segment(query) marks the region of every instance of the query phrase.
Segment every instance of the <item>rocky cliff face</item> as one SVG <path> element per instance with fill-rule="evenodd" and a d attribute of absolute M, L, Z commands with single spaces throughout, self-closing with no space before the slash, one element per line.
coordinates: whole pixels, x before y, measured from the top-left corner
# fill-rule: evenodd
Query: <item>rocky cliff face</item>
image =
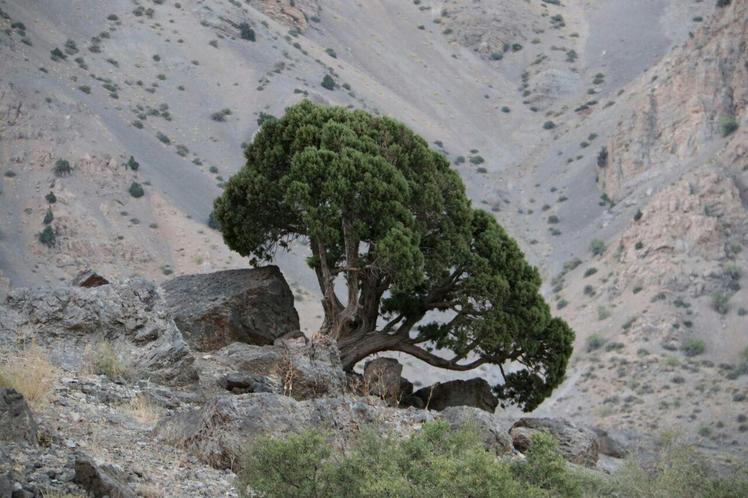
<path fill-rule="evenodd" d="M 709 160 L 719 153 L 717 160 L 720 167 L 729 170 L 746 157 L 748 138 L 745 109 L 748 104 L 748 39 L 748 2 L 736 0 L 726 7 L 718 8 L 713 18 L 691 34 L 690 39 L 654 68 L 646 72 L 626 97 L 632 112 L 617 125 L 607 144 L 608 164 L 599 169 L 599 184 L 610 199 L 619 200 L 638 185 L 655 177 L 671 177 Z M 729 122 L 740 126 L 725 137 Z"/>

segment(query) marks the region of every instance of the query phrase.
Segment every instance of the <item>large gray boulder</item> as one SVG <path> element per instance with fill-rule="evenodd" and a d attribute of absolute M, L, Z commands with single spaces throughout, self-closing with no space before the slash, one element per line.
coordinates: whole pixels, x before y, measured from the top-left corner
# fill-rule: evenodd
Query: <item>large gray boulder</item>
<path fill-rule="evenodd" d="M 23 396 L 13 388 L 0 388 L 0 441 L 24 442 L 32 444 L 37 444 L 37 425 L 33 418 L 32 414 Z"/>
<path fill-rule="evenodd" d="M 576 425 L 564 419 L 548 418 L 522 418 L 512 425 L 510 432 L 514 447 L 521 452 L 525 452 L 530 448 L 532 435 L 541 432 L 547 432 L 557 441 L 559 453 L 569 462 L 594 468 L 598 459 L 599 448 L 598 435 L 591 429 Z"/>
<path fill-rule="evenodd" d="M 423 423 L 436 417 L 429 412 L 420 410 L 404 410 L 386 406 L 384 402 L 375 398 L 351 397 L 323 398 L 300 401 L 279 394 L 252 394 L 219 396 L 209 401 L 202 407 L 176 414 L 161 421 L 155 430 L 156 436 L 167 443 L 187 448 L 202 461 L 219 468 L 230 468 L 236 465 L 244 447 L 260 436 L 289 434 L 312 428 L 328 431 L 336 442 L 343 445 L 352 440 L 352 436 L 366 426 L 381 433 L 406 436 L 421 427 Z"/>
<path fill-rule="evenodd" d="M 293 295 L 278 266 L 269 266 L 261 268 L 222 271 L 213 273 L 182 276 L 166 282 L 163 286 L 169 312 L 187 341 L 193 349 L 200 351 L 214 351 L 235 342 L 259 345 L 271 345 L 275 339 L 300 329 L 298 314 L 295 309 Z"/>
<path fill-rule="evenodd" d="M 85 368 L 85 362 L 92 347 L 103 342 L 109 343 L 122 362 L 139 377 L 170 385 L 184 385 L 196 381 L 197 374 L 193 364 L 194 358 L 176 325 L 166 314 L 164 301 L 153 283 L 140 278 L 133 278 L 121 282 L 90 288 L 72 287 L 29 289 L 18 289 L 11 292 L 6 301 L 6 306 L 0 306 L 0 342 L 11 344 L 33 341 L 47 349 L 53 362 L 70 370 Z"/>
<path fill-rule="evenodd" d="M 475 378 L 467 380 L 454 380 L 425 387 L 415 392 L 413 396 L 421 400 L 425 408 L 440 411 L 452 406 L 470 406 L 493 413 L 498 405 L 498 401 L 492 392 L 491 386 L 483 378 Z"/>
<path fill-rule="evenodd" d="M 76 458 L 75 465 L 75 473 L 73 481 L 89 492 L 89 494 L 95 498 L 137 498 L 138 495 L 128 486 L 126 475 L 118 469 L 109 465 L 100 465 L 90 458 L 82 455 Z"/>
<path fill-rule="evenodd" d="M 346 384 L 346 378 L 341 364 L 337 347 L 334 341 L 307 341 L 303 338 L 294 340 L 280 341 L 274 346 L 256 346 L 235 342 L 218 351 L 214 355 L 215 362 L 231 371 L 218 384 L 224 384 L 226 388 L 233 391 L 232 380 L 238 378 L 238 374 L 253 376 L 250 388 L 252 393 L 273 390 L 300 400 L 329 396 L 338 396 L 343 394 Z"/>
<path fill-rule="evenodd" d="M 513 452 L 513 443 L 509 433 L 513 420 L 488 413 L 484 410 L 473 407 L 463 406 L 445 408 L 441 413 L 441 417 L 450 423 L 450 426 L 456 429 L 467 428 L 475 431 L 483 442 L 484 446 L 499 455 L 509 454 Z"/>

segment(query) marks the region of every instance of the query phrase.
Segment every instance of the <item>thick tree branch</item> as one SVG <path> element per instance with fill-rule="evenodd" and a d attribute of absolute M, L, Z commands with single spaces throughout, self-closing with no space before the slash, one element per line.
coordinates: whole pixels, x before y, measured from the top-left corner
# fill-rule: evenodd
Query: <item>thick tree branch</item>
<path fill-rule="evenodd" d="M 465 371 L 473 369 L 481 365 L 492 361 L 488 358 L 484 357 L 479 358 L 472 362 L 465 364 L 460 364 L 454 360 L 447 360 L 425 350 L 413 344 L 407 343 L 400 343 L 395 346 L 396 350 L 409 354 L 433 366 L 440 368 L 457 371 Z"/>

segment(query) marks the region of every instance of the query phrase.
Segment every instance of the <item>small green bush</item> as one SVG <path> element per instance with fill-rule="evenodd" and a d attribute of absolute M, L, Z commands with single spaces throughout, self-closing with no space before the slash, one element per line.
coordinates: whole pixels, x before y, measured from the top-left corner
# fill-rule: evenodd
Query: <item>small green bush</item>
<path fill-rule="evenodd" d="M 42 231 L 39 235 L 39 242 L 44 245 L 50 248 L 56 246 L 56 236 L 54 231 L 50 225 L 47 225 Z"/>
<path fill-rule="evenodd" d="M 331 91 L 334 90 L 336 85 L 334 80 L 329 74 L 325 74 L 320 85 L 324 88 Z"/>
<path fill-rule="evenodd" d="M 157 132 L 156 135 L 157 139 L 161 141 L 163 143 L 167 145 L 171 143 L 171 142 L 170 138 L 163 133 L 161 132 Z"/>
<path fill-rule="evenodd" d="M 723 315 L 727 314 L 729 310 L 729 301 L 731 296 L 729 294 L 722 292 L 716 292 L 712 294 L 712 308 L 719 313 Z"/>
<path fill-rule="evenodd" d="M 687 357 L 691 357 L 699 355 L 704 353 L 706 348 L 704 340 L 695 339 L 691 338 L 684 342 L 681 349 Z"/>
<path fill-rule="evenodd" d="M 50 191 L 45 197 L 45 199 L 49 204 L 53 204 L 56 203 L 57 199 L 56 194 L 55 196 L 54 192 Z"/>
<path fill-rule="evenodd" d="M 56 62 L 58 62 L 66 59 L 67 57 L 59 48 L 55 48 L 50 52 L 51 56 L 51 59 Z"/>
<path fill-rule="evenodd" d="M 723 137 L 727 137 L 737 130 L 739 126 L 737 121 L 735 117 L 729 116 L 724 116 L 720 118 L 720 129 Z"/>
<path fill-rule="evenodd" d="M 326 48 L 325 51 L 329 56 L 333 58 L 337 58 L 337 55 L 335 50 L 331 48 Z"/>
<path fill-rule="evenodd" d="M 243 22 L 239 24 L 240 36 L 242 39 L 254 42 L 256 38 L 255 32 L 247 22 Z"/>
<path fill-rule="evenodd" d="M 231 110 L 227 108 L 226 108 L 211 114 L 211 119 L 217 122 L 223 122 L 227 119 L 225 118 L 233 113 Z"/>
<path fill-rule="evenodd" d="M 143 188 L 141 184 L 137 182 L 133 181 L 130 186 L 128 190 L 131 196 L 135 198 L 139 198 L 143 196 L 144 196 L 145 193 Z"/>
<path fill-rule="evenodd" d="M 583 277 L 588 277 L 597 273 L 598 271 L 595 267 L 591 267 L 584 271 Z"/>
<path fill-rule="evenodd" d="M 554 129 L 556 126 L 556 124 L 552 121 L 548 120 L 550 121 L 546 121 L 543 125 L 543 129 L 550 130 L 550 129 Z"/>
<path fill-rule="evenodd" d="M 60 177 L 66 176 L 72 174 L 72 168 L 70 164 L 67 160 L 62 159 L 58 159 L 55 164 L 54 168 L 54 172 L 55 176 Z"/>
<path fill-rule="evenodd" d="M 744 467 L 740 467 L 731 472 L 721 474 L 709 464 L 707 458 L 694 447 L 683 442 L 673 435 L 666 434 L 661 440 L 658 460 L 647 465 L 632 457 L 627 459 L 621 469 L 606 479 L 597 481 L 594 491 L 589 492 L 589 496 L 598 497 L 637 498 L 645 497 L 662 498 L 678 497 L 683 498 L 725 498 L 748 496 L 748 476 Z"/>
<path fill-rule="evenodd" d="M 133 156 L 131 155 L 127 163 L 127 167 L 133 171 L 137 171 L 138 170 L 140 166 L 139 162 L 135 160 Z"/>
<path fill-rule="evenodd" d="M 48 225 L 54 220 L 54 216 L 52 211 L 49 207 L 46 212 L 44 217 L 43 222 L 44 225 Z"/>
<path fill-rule="evenodd" d="M 593 239 L 590 244 L 590 252 L 595 256 L 601 256 L 604 252 L 606 247 L 603 241 L 598 239 Z"/>
<path fill-rule="evenodd" d="M 723 8 L 728 6 L 731 4 L 731 0 L 717 0 L 716 5 L 719 8 Z"/>
<path fill-rule="evenodd" d="M 608 152 L 607 147 L 603 146 L 600 150 L 597 157 L 597 163 L 598 167 L 606 167 L 608 164 Z"/>
<path fill-rule="evenodd" d="M 601 348 L 605 344 L 606 340 L 602 337 L 596 334 L 593 334 L 587 338 L 586 343 L 586 348 L 587 352 L 591 352 Z"/>

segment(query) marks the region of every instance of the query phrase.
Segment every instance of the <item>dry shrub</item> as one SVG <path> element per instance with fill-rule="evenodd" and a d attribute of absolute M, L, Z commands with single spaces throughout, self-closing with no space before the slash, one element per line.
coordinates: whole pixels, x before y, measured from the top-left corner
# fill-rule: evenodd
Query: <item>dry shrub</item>
<path fill-rule="evenodd" d="M 105 375 L 113 380 L 126 380 L 130 378 L 132 373 L 128 365 L 123 362 L 116 353 L 112 345 L 109 341 L 102 341 L 96 345 L 93 349 L 88 348 L 84 354 L 86 368 L 84 369 L 93 374 L 100 375 Z"/>
<path fill-rule="evenodd" d="M 289 350 L 284 350 L 282 356 L 275 369 L 275 373 L 279 378 L 283 387 L 283 394 L 286 396 L 291 396 L 293 391 L 295 379 L 297 375 L 292 354 Z"/>
<path fill-rule="evenodd" d="M 154 425 L 160 418 L 163 412 L 161 408 L 153 403 L 145 396 L 141 394 L 131 399 L 129 402 L 121 406 L 121 410 L 141 424 L 148 425 Z"/>
<path fill-rule="evenodd" d="M 53 388 L 60 375 L 60 370 L 50 362 L 46 351 L 36 344 L 32 344 L 18 353 L 12 354 L 6 362 L 0 365 L 0 387 L 13 388 L 22 394 L 30 406 L 35 410 L 39 410 L 45 407 L 49 401 Z"/>

